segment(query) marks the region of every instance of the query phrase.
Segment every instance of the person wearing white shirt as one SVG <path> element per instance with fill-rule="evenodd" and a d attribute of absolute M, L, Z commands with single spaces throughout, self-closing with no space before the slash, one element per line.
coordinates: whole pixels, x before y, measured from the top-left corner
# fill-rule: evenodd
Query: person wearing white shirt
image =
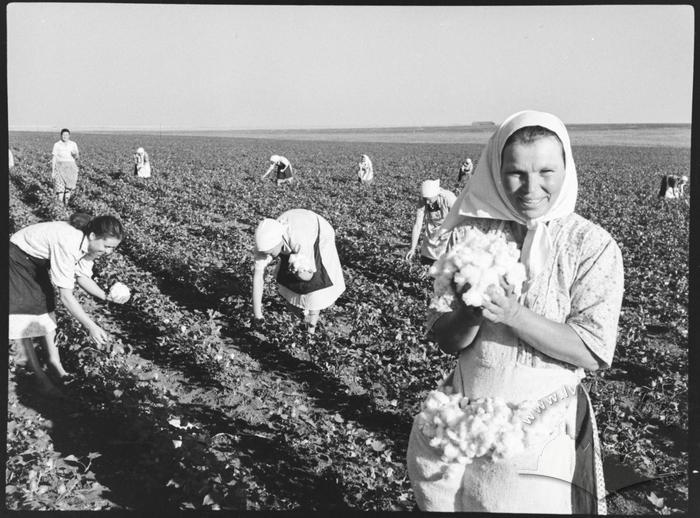
<path fill-rule="evenodd" d="M 312 211 L 305 209 L 292 209 L 283 213 L 276 219 L 266 218 L 261 221 L 255 233 L 254 266 L 252 284 L 252 303 L 254 318 L 259 320 L 263 319 L 262 297 L 264 289 L 265 269 L 279 257 L 275 273 L 279 293 L 288 303 L 289 307 L 295 311 L 300 310 L 303 315 L 309 334 L 314 334 L 321 310 L 330 307 L 346 289 L 343 273 L 335 242 L 335 230 L 326 219 Z"/>
<path fill-rule="evenodd" d="M 286 157 L 278 155 L 273 155 L 269 158 L 272 163 L 266 172 L 261 178 L 264 179 L 269 174 L 274 171 L 276 171 L 276 181 L 277 185 L 285 184 L 286 183 L 293 184 L 295 180 L 293 173 L 293 169 L 290 162 Z"/>
<path fill-rule="evenodd" d="M 15 164 L 13 155 L 11 150 L 7 150 L 9 151 L 9 169 L 11 169 L 13 168 Z"/>
<path fill-rule="evenodd" d="M 368 156 L 364 153 L 359 164 L 358 177 L 361 184 L 368 185 L 372 183 L 374 175 L 372 163 Z"/>
<path fill-rule="evenodd" d="M 473 172 L 473 163 L 471 158 L 467 158 L 460 167 L 457 181 L 460 182 L 466 177 L 467 181 L 470 179 Z"/>
<path fill-rule="evenodd" d="M 414 257 L 424 220 L 426 220 L 426 228 L 421 250 L 421 264 L 430 265 L 446 250 L 449 235 L 439 236 L 438 230 L 456 200 L 454 193 L 440 187 L 439 179 L 424 181 L 421 185 L 421 194 L 416 212 L 416 217 L 412 233 L 411 247 L 406 256 L 406 260 L 410 262 Z"/>
<path fill-rule="evenodd" d="M 61 364 L 59 352 L 54 340 L 56 327 L 54 286 L 58 290 L 61 301 L 65 307 L 86 329 L 92 341 L 101 347 L 108 343 L 109 335 L 87 315 L 73 293 L 76 282 L 84 291 L 101 300 L 123 303 L 128 300 L 128 296 L 116 298 L 109 295 L 92 280 L 92 266 L 95 259 L 111 253 L 120 243 L 124 232 L 121 222 L 113 216 L 101 216 L 94 218 L 82 213 L 72 215 L 69 222 L 55 221 L 32 224 L 16 232 L 10 237 L 9 254 L 9 339 L 23 347 L 29 363 L 44 394 L 55 396 L 60 394 L 40 365 L 33 344 L 35 338 L 39 338 L 46 350 L 48 366 L 61 381 L 69 376 Z"/>
<path fill-rule="evenodd" d="M 72 194 L 77 184 L 78 170 L 76 159 L 79 159 L 79 151 L 76 143 L 70 140 L 70 132 L 67 128 L 61 129 L 61 140 L 54 144 L 52 154 L 52 177 L 54 184 L 56 199 L 67 205 Z"/>
<path fill-rule="evenodd" d="M 135 167 L 134 172 L 136 177 L 145 178 L 151 178 L 151 167 L 148 155 L 145 151 L 143 147 L 139 147 L 134 155 Z"/>

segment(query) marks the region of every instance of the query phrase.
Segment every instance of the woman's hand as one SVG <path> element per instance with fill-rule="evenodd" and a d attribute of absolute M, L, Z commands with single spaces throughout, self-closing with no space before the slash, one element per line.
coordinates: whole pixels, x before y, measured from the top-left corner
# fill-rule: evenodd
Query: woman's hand
<path fill-rule="evenodd" d="M 405 259 L 408 262 L 412 261 L 415 256 L 415 252 L 416 253 L 414 248 L 413 248 L 406 254 Z"/>
<path fill-rule="evenodd" d="M 483 317 L 492 322 L 505 324 L 511 327 L 516 327 L 519 318 L 520 318 L 523 307 L 518 301 L 512 286 L 502 282 L 501 286 L 505 289 L 505 294 L 500 294 L 495 286 L 490 286 L 484 295 L 483 312 L 482 310 Z"/>
<path fill-rule="evenodd" d="M 101 348 L 108 344 L 111 338 L 109 334 L 96 324 L 88 327 L 88 332 L 91 339 L 97 346 Z"/>

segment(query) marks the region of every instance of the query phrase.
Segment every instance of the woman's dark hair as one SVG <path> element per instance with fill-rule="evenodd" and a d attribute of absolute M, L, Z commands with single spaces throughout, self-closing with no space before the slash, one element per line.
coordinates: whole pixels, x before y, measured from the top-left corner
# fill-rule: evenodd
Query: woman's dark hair
<path fill-rule="evenodd" d="M 123 239 L 124 231 L 122 223 L 116 217 L 107 215 L 100 216 L 93 218 L 89 215 L 84 213 L 75 213 L 70 216 L 69 223 L 74 227 L 80 230 L 86 235 L 93 233 L 99 238 L 111 237 L 121 240 Z"/>
<path fill-rule="evenodd" d="M 93 217 L 88 214 L 84 213 L 75 213 L 70 216 L 69 221 L 70 225 L 82 231 L 84 230 Z"/>
<path fill-rule="evenodd" d="M 66 128 L 62 128 L 64 129 L 61 129 L 60 134 L 61 136 L 64 132 L 68 132 L 70 135 L 70 130 Z"/>
<path fill-rule="evenodd" d="M 536 125 L 534 126 L 526 126 L 518 129 L 509 136 L 504 145 L 502 153 L 508 146 L 516 143 L 529 144 L 539 139 L 547 137 L 554 137 L 560 145 L 562 150 L 562 155 L 565 165 L 566 163 L 566 158 L 562 141 L 555 132 L 547 128 Z"/>

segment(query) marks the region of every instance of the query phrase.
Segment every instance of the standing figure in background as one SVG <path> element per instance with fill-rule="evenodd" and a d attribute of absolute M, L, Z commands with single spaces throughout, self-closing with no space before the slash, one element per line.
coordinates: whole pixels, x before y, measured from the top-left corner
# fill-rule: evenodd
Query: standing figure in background
<path fill-rule="evenodd" d="M 92 218 L 86 214 L 78 213 L 71 216 L 70 221 L 54 221 L 32 224 L 16 232 L 10 238 L 9 251 L 9 339 L 21 344 L 41 390 L 44 394 L 59 395 L 57 391 L 40 364 L 33 345 L 34 338 L 40 340 L 47 355 L 47 364 L 56 378 L 63 380 L 69 376 L 63 367 L 55 340 L 56 327 L 54 286 L 58 289 L 61 302 L 68 312 L 82 324 L 95 344 L 101 347 L 108 343 L 109 335 L 88 316 L 73 292 L 76 282 L 84 291 L 100 300 L 125 303 L 129 296 L 114 297 L 98 286 L 92 278 L 93 263 L 95 259 L 111 253 L 119 245 L 124 233 L 121 221 L 109 215 Z"/>
<path fill-rule="evenodd" d="M 361 184 L 368 185 L 372 183 L 374 175 L 372 163 L 368 156 L 365 154 L 363 154 L 360 161 L 359 166 L 358 177 Z"/>
<path fill-rule="evenodd" d="M 279 292 L 287 301 L 290 309 L 300 308 L 308 327 L 309 334 L 313 334 L 320 315 L 320 311 L 332 305 L 345 290 L 345 284 L 335 242 L 335 231 L 328 221 L 314 212 L 304 209 L 293 209 L 285 212 L 276 219 L 265 218 L 258 226 L 255 233 L 255 260 L 252 287 L 252 301 L 254 317 L 259 320 L 263 320 L 262 301 L 265 268 L 276 258 L 280 256 L 280 262 L 276 269 L 276 278 Z"/>
<path fill-rule="evenodd" d="M 438 230 L 456 200 L 455 194 L 440 187 L 440 180 L 425 180 L 421 185 L 421 195 L 418 202 L 415 221 L 412 232 L 411 247 L 405 258 L 409 262 L 413 259 L 423 224 L 424 218 L 426 221 L 426 228 L 421 249 L 421 264 L 430 265 L 445 251 L 449 237 L 449 235 L 438 236 Z"/>
<path fill-rule="evenodd" d="M 143 147 L 139 147 L 134 155 L 135 167 L 134 172 L 135 176 L 143 178 L 151 178 L 151 167 L 148 156 Z"/>
<path fill-rule="evenodd" d="M 15 164 L 13 155 L 11 150 L 8 149 L 9 153 L 9 167 L 7 168 L 11 169 L 13 168 Z"/>
<path fill-rule="evenodd" d="M 60 131 L 61 140 L 54 144 L 52 154 L 52 178 L 54 182 L 54 187 L 56 199 L 67 206 L 70 198 L 77 184 L 78 172 L 78 167 L 76 161 L 79 157 L 79 152 L 77 144 L 70 139 L 70 131 L 65 128 Z"/>
<path fill-rule="evenodd" d="M 688 182 L 688 177 L 684 175 L 680 177 L 676 175 L 664 175 L 662 178 L 658 197 L 665 199 L 675 199 L 683 197 L 685 187 Z"/>
<path fill-rule="evenodd" d="M 460 167 L 458 175 L 458 179 L 457 180 L 460 184 L 466 176 L 467 182 L 471 178 L 473 170 L 473 163 L 471 158 L 467 158 Z"/>
<path fill-rule="evenodd" d="M 288 159 L 283 156 L 277 155 L 273 155 L 269 158 L 272 163 L 262 178 L 263 179 L 269 174 L 274 171 L 276 171 L 276 182 L 278 186 L 287 183 L 294 184 L 295 180 L 293 173 L 293 169 Z"/>

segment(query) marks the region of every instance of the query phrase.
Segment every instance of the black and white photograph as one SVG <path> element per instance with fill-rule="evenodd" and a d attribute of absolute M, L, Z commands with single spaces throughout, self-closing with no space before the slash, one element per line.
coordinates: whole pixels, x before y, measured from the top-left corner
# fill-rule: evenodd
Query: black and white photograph
<path fill-rule="evenodd" d="M 695 13 L 693 5 L 320 5 L 14 2 L 5 5 L 8 151 L 7 374 L 4 511 L 128 511 L 166 515 L 180 511 L 267 512 L 448 512 L 643 516 L 699 513 L 700 451 L 690 372 L 691 192 L 697 175 L 691 166 Z"/>

